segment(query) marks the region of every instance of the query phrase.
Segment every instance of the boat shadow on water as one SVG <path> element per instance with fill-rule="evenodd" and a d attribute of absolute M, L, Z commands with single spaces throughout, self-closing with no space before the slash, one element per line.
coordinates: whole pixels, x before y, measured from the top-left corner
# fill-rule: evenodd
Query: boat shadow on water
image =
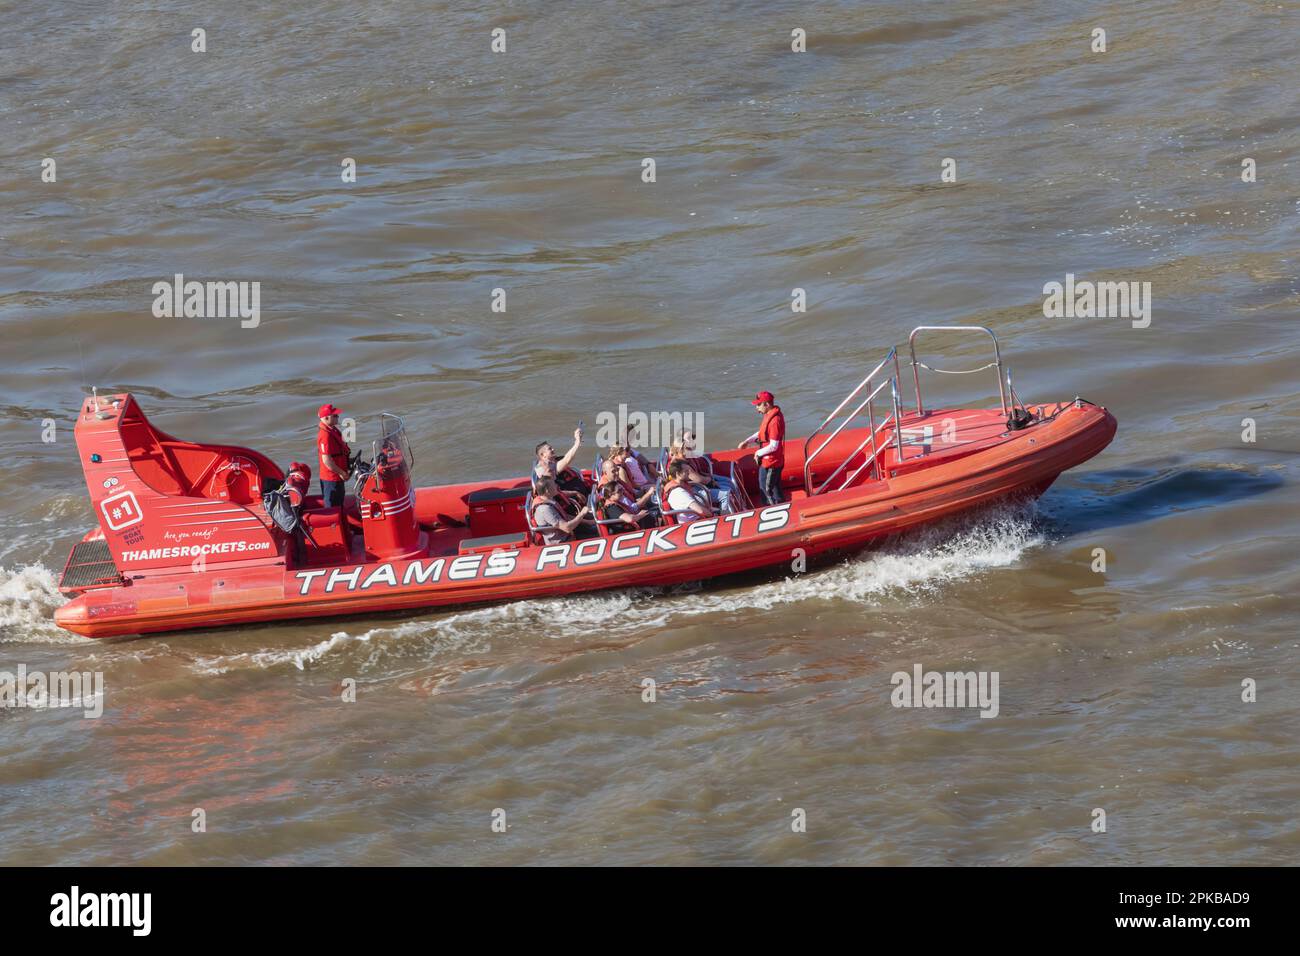
<path fill-rule="evenodd" d="M 1162 459 L 1125 468 L 1090 472 L 1065 478 L 1042 498 L 1038 508 L 1041 521 L 1050 537 L 1057 540 L 1106 528 L 1125 526 L 1153 520 L 1178 513 L 1221 506 L 1276 491 L 1287 483 L 1281 473 L 1236 465 L 1187 464 L 1185 459 Z"/>

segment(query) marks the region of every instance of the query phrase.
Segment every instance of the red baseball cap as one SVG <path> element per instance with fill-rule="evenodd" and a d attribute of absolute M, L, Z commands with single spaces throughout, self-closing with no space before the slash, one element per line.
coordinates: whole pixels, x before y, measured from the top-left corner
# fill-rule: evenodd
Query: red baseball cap
<path fill-rule="evenodd" d="M 765 402 L 772 403 L 776 403 L 773 394 L 769 391 L 764 390 L 759 392 L 751 403 L 751 404 L 756 406 Z"/>
<path fill-rule="evenodd" d="M 336 414 L 340 414 L 340 410 L 330 403 L 326 403 L 318 408 L 318 417 L 321 418 Z"/>

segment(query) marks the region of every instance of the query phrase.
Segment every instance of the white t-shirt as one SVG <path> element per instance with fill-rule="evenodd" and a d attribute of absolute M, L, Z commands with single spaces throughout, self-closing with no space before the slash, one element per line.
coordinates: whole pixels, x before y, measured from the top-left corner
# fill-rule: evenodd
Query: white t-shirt
<path fill-rule="evenodd" d="M 680 511 L 689 511 L 692 504 L 699 504 L 698 500 L 685 488 L 681 486 L 677 486 L 670 491 L 668 497 L 669 510 Z M 676 520 L 680 523 L 688 523 L 701 517 L 691 510 L 689 513 L 678 515 Z"/>

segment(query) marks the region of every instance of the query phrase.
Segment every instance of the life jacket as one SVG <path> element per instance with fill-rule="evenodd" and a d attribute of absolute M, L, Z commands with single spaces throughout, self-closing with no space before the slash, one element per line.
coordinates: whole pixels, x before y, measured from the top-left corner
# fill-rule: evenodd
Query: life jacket
<path fill-rule="evenodd" d="M 623 510 L 623 516 L 633 519 L 638 527 L 645 528 L 653 527 L 657 517 L 655 513 L 649 509 L 637 508 L 634 496 L 630 500 L 616 499 L 613 503 L 618 505 Z M 600 519 L 607 521 L 613 520 L 615 516 L 611 515 L 606 509 L 609 502 L 602 502 L 598 509 Z"/>
<path fill-rule="evenodd" d="M 322 422 L 319 426 L 317 443 L 318 447 L 321 479 L 325 481 L 341 481 L 343 473 L 347 471 L 350 451 L 339 429 Z"/>
<path fill-rule="evenodd" d="M 669 497 L 672 491 L 677 488 L 683 488 L 699 504 L 711 510 L 707 494 L 703 492 L 701 488 L 693 483 L 672 478 L 663 485 L 662 508 L 666 511 L 678 510 L 673 508 L 669 501 Z"/>
<path fill-rule="evenodd" d="M 705 456 L 692 456 L 690 457 L 682 456 L 676 459 L 669 457 L 669 464 L 674 460 L 678 460 L 690 465 L 695 472 L 705 479 L 704 484 L 708 485 L 712 483 L 709 477 L 712 473 L 711 461 Z"/>
<path fill-rule="evenodd" d="M 289 500 L 290 505 L 296 509 L 300 509 L 310 486 L 311 471 L 308 465 L 298 462 L 291 462 L 284 484 Z"/>
<path fill-rule="evenodd" d="M 532 503 L 532 512 L 534 524 L 537 524 L 535 512 L 540 505 L 549 503 L 559 512 L 563 520 L 569 520 L 576 512 L 573 503 L 563 491 L 549 499 L 539 499 L 534 497 Z"/>
<path fill-rule="evenodd" d="M 614 519 L 606 509 L 611 503 L 607 501 L 602 500 L 598 507 L 597 512 L 599 519 L 605 521 Z M 625 514 L 628 510 L 624 501 L 616 499 L 613 503 L 624 509 Z"/>
<path fill-rule="evenodd" d="M 623 494 L 629 498 L 634 503 L 638 496 L 635 488 L 628 482 L 620 478 L 611 479 L 618 483 Z M 602 475 L 597 484 L 598 489 L 605 487 L 612 480 Z"/>
<path fill-rule="evenodd" d="M 553 526 L 539 522 L 536 513 L 538 508 L 544 504 L 550 504 L 561 516 L 562 521 L 572 516 L 567 514 L 565 505 L 562 501 L 562 493 L 555 498 L 545 499 L 532 498 L 529 517 L 533 527 L 539 529 L 536 533 L 544 544 L 545 539 L 540 537 L 546 533 L 540 528 L 552 528 Z"/>
<path fill-rule="evenodd" d="M 581 473 L 569 466 L 553 475 L 549 473 L 539 474 L 538 466 L 541 462 L 536 462 L 533 469 L 534 482 L 538 477 L 553 477 L 560 489 L 566 491 L 583 494 L 587 494 L 589 490 L 588 483 L 582 478 Z"/>
<path fill-rule="evenodd" d="M 590 491 L 588 482 L 582 478 L 581 473 L 570 467 L 566 469 L 557 476 L 557 484 L 562 490 L 585 495 Z"/>
<path fill-rule="evenodd" d="M 760 448 L 774 440 L 778 442 L 775 452 L 764 456 L 761 460 L 761 466 L 771 469 L 783 469 L 785 463 L 784 454 L 785 422 L 783 414 L 779 406 L 774 406 L 764 414 L 758 433 L 758 444 Z"/>

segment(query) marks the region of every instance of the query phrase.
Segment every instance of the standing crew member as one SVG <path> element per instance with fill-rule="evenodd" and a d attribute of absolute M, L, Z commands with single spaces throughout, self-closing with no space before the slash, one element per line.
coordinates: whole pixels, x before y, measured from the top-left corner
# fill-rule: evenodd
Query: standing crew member
<path fill-rule="evenodd" d="M 760 391 L 752 403 L 763 417 L 758 431 L 737 446 L 742 449 L 755 442 L 759 446 L 753 455 L 759 467 L 759 483 L 760 491 L 766 503 L 773 506 L 783 501 L 780 481 L 784 463 L 785 420 L 781 410 L 770 391 Z"/>
<path fill-rule="evenodd" d="M 320 468 L 320 484 L 325 507 L 343 506 L 345 494 L 345 483 L 350 476 L 350 448 L 344 440 L 338 425 L 340 410 L 328 403 L 318 409 L 319 420 L 318 445 Z"/>

